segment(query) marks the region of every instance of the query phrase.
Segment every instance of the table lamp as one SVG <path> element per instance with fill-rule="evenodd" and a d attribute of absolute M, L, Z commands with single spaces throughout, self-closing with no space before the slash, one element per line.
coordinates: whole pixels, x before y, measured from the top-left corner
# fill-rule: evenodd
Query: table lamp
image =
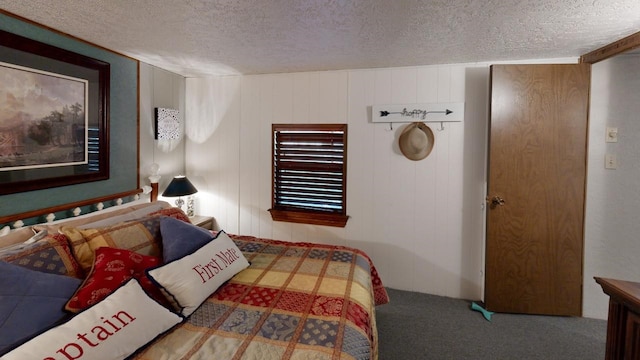
<path fill-rule="evenodd" d="M 161 195 L 164 197 L 178 197 L 175 203 L 177 207 L 182 208 L 182 205 L 184 205 L 184 200 L 180 197 L 184 196 L 191 195 L 197 192 L 197 190 L 189 180 L 183 175 L 179 175 L 174 177 L 168 186 Z"/>

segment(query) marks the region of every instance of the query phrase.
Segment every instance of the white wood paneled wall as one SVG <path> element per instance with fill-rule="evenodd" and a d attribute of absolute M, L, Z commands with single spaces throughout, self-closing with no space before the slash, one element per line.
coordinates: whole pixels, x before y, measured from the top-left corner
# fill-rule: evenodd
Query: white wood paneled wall
<path fill-rule="evenodd" d="M 640 54 L 615 56 L 592 66 L 589 136 L 589 148 L 585 232 L 584 283 L 584 300 L 583 313 L 584 317 L 607 318 L 609 297 L 604 294 L 601 288 L 594 280 L 594 276 L 640 282 L 640 262 L 637 257 L 640 252 L 640 242 L 637 237 L 640 232 L 637 211 L 640 200 L 638 181 L 640 177 L 640 131 L 638 93 L 640 86 Z M 618 143 L 605 143 L 606 127 L 618 127 Z M 616 154 L 618 161 L 618 168 L 614 170 L 605 169 L 604 163 L 605 154 Z"/>
<path fill-rule="evenodd" d="M 154 108 L 161 107 L 176 109 L 180 111 L 180 120 L 184 124 L 185 79 L 181 76 L 170 72 L 144 63 L 140 63 L 140 74 L 139 78 L 140 92 L 140 133 L 139 137 L 140 153 L 140 166 L 139 173 L 141 186 L 150 185 L 149 177 L 151 173 L 150 165 L 156 163 L 160 165 L 159 172 L 161 176 L 159 184 L 160 193 L 164 190 L 175 175 L 184 174 L 185 170 L 184 162 L 185 154 L 185 144 L 184 139 L 176 140 L 155 140 L 155 119 Z M 164 198 L 167 200 L 173 204 L 175 200 L 168 198 Z"/>
<path fill-rule="evenodd" d="M 482 295 L 484 170 L 486 141 L 488 66 L 456 65 L 364 70 L 298 73 L 187 79 L 186 94 L 186 122 L 188 138 L 185 149 L 187 174 L 198 189 L 197 212 L 214 216 L 219 226 L 228 232 L 291 241 L 305 241 L 352 246 L 366 251 L 373 259 L 385 284 L 390 287 L 461 298 L 480 299 Z M 273 222 L 268 211 L 271 205 L 271 123 L 348 123 L 347 213 L 351 216 L 346 228 L 340 228 Z M 372 104 L 419 103 L 425 102 L 466 102 L 465 121 L 445 125 L 445 131 L 437 131 L 439 124 L 431 124 L 435 137 L 435 146 L 430 156 L 421 161 L 409 161 L 400 152 L 396 142 L 404 125 L 395 123 L 391 131 L 389 124 L 369 122 Z M 209 115 L 196 110 L 200 105 L 211 109 Z M 210 134 L 206 132 L 212 122 L 218 124 Z"/>
<path fill-rule="evenodd" d="M 244 146 L 250 146 L 251 141 L 240 140 L 239 130 L 240 96 L 240 77 L 219 77 L 202 79 L 188 78 L 186 84 L 186 116 L 185 132 L 187 137 L 185 163 L 188 178 L 198 190 L 196 197 L 196 214 L 212 215 L 223 229 L 231 233 L 237 233 L 238 225 L 238 202 L 240 180 L 239 176 L 240 160 L 239 152 L 241 141 Z"/>

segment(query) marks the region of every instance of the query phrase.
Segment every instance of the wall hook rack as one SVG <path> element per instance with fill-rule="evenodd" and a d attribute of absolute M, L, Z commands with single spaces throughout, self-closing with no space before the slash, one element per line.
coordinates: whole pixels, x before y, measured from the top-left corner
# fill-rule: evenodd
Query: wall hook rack
<path fill-rule="evenodd" d="M 438 113 L 448 115 L 454 112 L 449 109 L 444 110 L 440 111 L 430 111 L 419 109 L 415 109 L 407 112 L 407 108 L 403 108 L 403 110 L 399 112 L 380 111 L 380 117 L 384 117 L 395 114 L 399 114 L 403 117 L 410 117 L 413 119 L 418 118 L 422 120 L 425 120 L 427 114 L 433 114 Z"/>
<path fill-rule="evenodd" d="M 462 122 L 464 117 L 464 102 L 458 103 L 432 103 L 410 104 L 398 104 L 372 105 L 372 123 L 380 122 L 389 123 L 389 129 L 393 130 L 393 122 L 406 123 L 414 122 L 418 120 L 425 122 L 433 122 L 440 123 L 439 131 L 444 130 L 444 122 Z"/>

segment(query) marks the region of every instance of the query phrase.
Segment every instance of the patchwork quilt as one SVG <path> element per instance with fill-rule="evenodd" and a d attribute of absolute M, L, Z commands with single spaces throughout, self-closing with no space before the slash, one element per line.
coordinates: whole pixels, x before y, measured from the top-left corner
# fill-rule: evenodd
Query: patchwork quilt
<path fill-rule="evenodd" d="M 262 360 L 289 359 L 377 359 L 377 332 L 375 318 L 375 306 L 387 303 L 389 299 L 374 266 L 366 253 L 347 247 L 302 243 L 294 243 L 243 236 L 230 235 L 251 265 L 239 273 L 209 297 L 186 321 L 160 337 L 132 357 L 140 360 L 177 359 L 258 359 Z"/>

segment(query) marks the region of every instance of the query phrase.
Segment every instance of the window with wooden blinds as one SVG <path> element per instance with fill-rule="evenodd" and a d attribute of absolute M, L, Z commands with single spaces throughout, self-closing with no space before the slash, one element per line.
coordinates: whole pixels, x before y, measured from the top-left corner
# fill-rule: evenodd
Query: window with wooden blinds
<path fill-rule="evenodd" d="M 273 144 L 273 188 L 272 209 L 269 210 L 274 220 L 303 223 L 344 227 L 348 218 L 346 214 L 346 170 L 347 148 L 347 124 L 272 124 Z"/>

